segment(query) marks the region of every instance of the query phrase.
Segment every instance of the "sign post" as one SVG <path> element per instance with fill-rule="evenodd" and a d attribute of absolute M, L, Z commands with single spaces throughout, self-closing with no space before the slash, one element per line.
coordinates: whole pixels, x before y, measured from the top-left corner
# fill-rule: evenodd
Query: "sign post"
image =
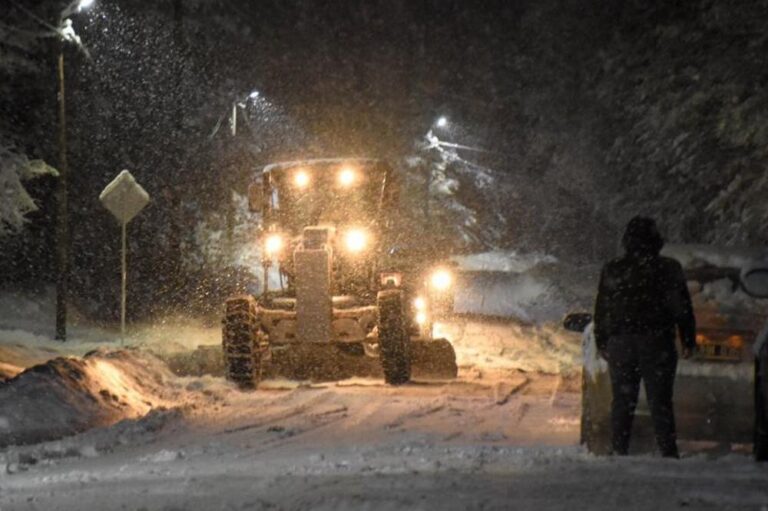
<path fill-rule="evenodd" d="M 125 343 L 125 331 L 127 291 L 127 224 L 132 219 L 147 205 L 150 199 L 148 194 L 136 181 L 128 170 L 123 170 L 112 182 L 107 185 L 98 198 L 102 203 L 116 218 L 121 225 L 121 332 L 121 343 Z"/>

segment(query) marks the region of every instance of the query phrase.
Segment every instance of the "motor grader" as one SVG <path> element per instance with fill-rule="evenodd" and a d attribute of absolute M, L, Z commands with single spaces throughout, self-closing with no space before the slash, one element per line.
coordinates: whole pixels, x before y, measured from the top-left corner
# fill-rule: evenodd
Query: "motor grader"
<path fill-rule="evenodd" d="M 453 277 L 450 266 L 432 254 L 426 242 L 427 236 L 403 217 L 398 205 L 399 183 L 395 171 L 386 161 L 371 159 L 326 159 L 270 164 L 249 185 L 249 206 L 262 217 L 261 256 L 263 267 L 263 287 L 259 296 L 243 295 L 230 297 L 225 304 L 222 339 L 226 376 L 243 388 L 255 388 L 264 377 L 279 376 L 297 379 L 330 380 L 354 376 L 382 375 L 388 384 L 400 385 L 414 377 L 453 378 L 457 372 L 455 353 L 448 340 L 432 338 L 432 323 L 451 309 Z"/>

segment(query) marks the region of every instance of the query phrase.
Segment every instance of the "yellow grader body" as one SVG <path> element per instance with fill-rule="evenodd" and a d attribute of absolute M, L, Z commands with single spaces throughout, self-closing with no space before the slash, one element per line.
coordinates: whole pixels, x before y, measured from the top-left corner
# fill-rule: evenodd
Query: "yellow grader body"
<path fill-rule="evenodd" d="M 282 163 L 268 166 L 248 191 L 252 210 L 261 214 L 264 227 L 262 253 L 265 286 L 260 296 L 235 296 L 226 301 L 223 325 L 224 373 L 242 387 L 254 387 L 265 377 L 281 376 L 295 379 L 330 380 L 356 376 L 382 376 L 390 384 L 404 384 L 412 378 L 455 378 L 457 370 L 454 352 L 448 340 L 431 338 L 432 322 L 450 309 L 452 277 L 448 266 L 423 248 L 408 251 L 407 225 L 397 207 L 398 191 L 396 173 L 385 161 L 362 159 L 332 159 Z M 270 278 L 278 273 L 279 289 L 269 289 Z"/>

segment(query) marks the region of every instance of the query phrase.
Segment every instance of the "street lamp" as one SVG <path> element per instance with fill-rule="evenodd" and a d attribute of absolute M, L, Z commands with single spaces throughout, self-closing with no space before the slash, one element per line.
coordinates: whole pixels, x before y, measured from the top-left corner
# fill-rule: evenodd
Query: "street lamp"
<path fill-rule="evenodd" d="M 239 107 L 245 111 L 248 105 L 247 102 L 249 99 L 255 103 L 260 97 L 260 92 L 257 90 L 253 90 L 246 96 L 241 96 L 239 100 L 236 98 L 232 105 L 232 109 L 230 117 L 230 129 L 232 136 L 237 136 L 237 108 Z M 215 135 L 216 131 L 218 131 L 218 124 L 217 126 L 211 136 Z"/>
<path fill-rule="evenodd" d="M 75 33 L 72 27 L 72 21 L 67 17 L 86 8 L 93 4 L 94 0 L 76 0 L 71 3 L 61 12 L 57 28 L 58 54 L 57 65 L 58 89 L 58 119 L 59 123 L 58 138 L 58 147 L 59 157 L 58 166 L 59 176 L 55 193 L 57 205 L 56 226 L 57 277 L 56 286 L 56 327 L 55 340 L 66 341 L 67 304 L 69 276 L 69 235 L 68 212 L 68 178 L 66 112 L 64 52 L 66 42 L 70 42 L 80 46 L 80 38 Z"/>

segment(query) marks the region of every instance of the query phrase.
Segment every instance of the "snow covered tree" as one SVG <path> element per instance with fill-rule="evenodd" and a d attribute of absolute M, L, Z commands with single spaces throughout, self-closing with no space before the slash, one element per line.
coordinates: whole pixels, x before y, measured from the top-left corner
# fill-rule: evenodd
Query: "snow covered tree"
<path fill-rule="evenodd" d="M 41 160 L 31 160 L 20 147 L 24 146 L 36 135 L 31 126 L 36 120 L 33 115 L 26 115 L 21 111 L 26 102 L 41 86 L 39 75 L 44 66 L 40 56 L 43 42 L 50 34 L 24 10 L 12 7 L 0 23 L 0 99 L 0 180 L 0 237 L 19 231 L 24 225 L 26 215 L 38 209 L 36 204 L 23 185 L 24 181 L 46 174 L 55 174 L 55 170 L 48 166 Z"/>
<path fill-rule="evenodd" d="M 606 125 L 612 128 L 603 188 L 611 218 L 626 218 L 640 212 L 657 216 L 673 240 L 743 245 L 763 244 L 768 234 L 768 179 L 765 169 L 768 164 L 768 104 L 764 83 L 768 45 L 764 30 L 766 2 L 735 3 L 723 0 L 710 2 L 657 3 L 645 0 L 626 4 L 618 20 L 611 44 L 599 54 L 595 90 L 599 101 L 609 107 Z"/>
<path fill-rule="evenodd" d="M 41 160 L 29 160 L 26 155 L 20 153 L 9 146 L 0 146 L 0 237 L 21 230 L 25 221 L 25 215 L 37 210 L 37 206 L 24 187 L 23 181 L 44 175 L 56 174 L 56 171 Z"/>

